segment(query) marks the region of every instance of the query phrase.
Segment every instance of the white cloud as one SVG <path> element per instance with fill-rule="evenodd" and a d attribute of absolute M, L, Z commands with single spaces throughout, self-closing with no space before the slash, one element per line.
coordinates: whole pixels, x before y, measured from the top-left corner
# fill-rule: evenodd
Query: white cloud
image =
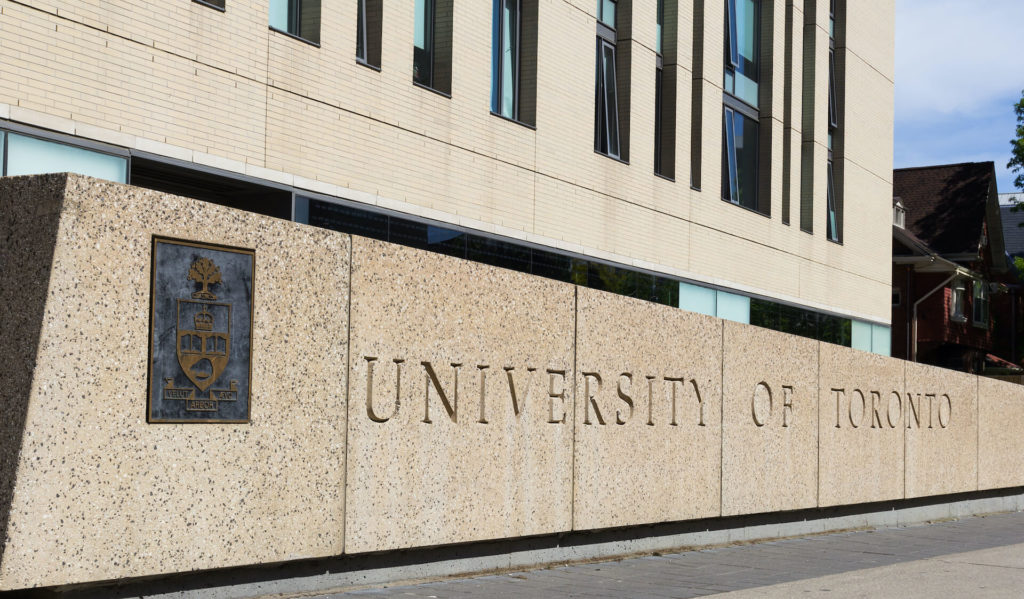
<path fill-rule="evenodd" d="M 1024 84 L 1024 60 L 1019 51 L 1019 31 L 1024 19 L 1024 0 L 896 0 L 896 111 L 898 120 L 928 120 L 938 114 L 972 113 L 1001 98 L 1011 102 L 1019 98 Z"/>

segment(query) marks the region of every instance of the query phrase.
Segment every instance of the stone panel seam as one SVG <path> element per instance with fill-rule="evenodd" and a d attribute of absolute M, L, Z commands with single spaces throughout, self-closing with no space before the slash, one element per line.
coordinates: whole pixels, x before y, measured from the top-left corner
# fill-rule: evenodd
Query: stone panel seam
<path fill-rule="evenodd" d="M 821 434 L 820 417 L 822 389 L 823 388 L 821 376 L 822 370 L 821 366 L 822 356 L 822 342 L 817 341 L 817 374 L 816 378 L 817 386 L 816 400 L 815 404 L 817 407 L 815 420 L 817 429 L 816 436 L 816 467 L 815 471 L 816 481 L 816 499 L 815 506 L 821 507 L 820 495 L 821 493 L 821 466 L 820 462 L 821 452 Z"/>
<path fill-rule="evenodd" d="M 351 383 L 353 358 L 351 341 L 352 335 L 353 267 L 354 247 L 354 239 L 352 235 L 348 235 L 348 283 L 346 357 L 345 406 L 346 420 L 344 434 L 344 463 L 342 481 L 342 500 L 343 512 L 341 520 L 342 524 L 342 553 L 346 553 L 347 547 L 348 481 L 348 471 L 350 466 L 349 453 L 349 430 L 354 418 L 351 407 Z"/>
<path fill-rule="evenodd" d="M 720 411 L 720 454 L 719 458 L 720 468 L 720 483 L 719 488 L 720 492 L 719 513 L 719 517 L 724 517 L 724 460 L 725 456 L 724 445 L 725 436 L 724 423 L 724 405 L 727 398 L 726 396 L 724 383 L 725 373 L 726 347 L 725 339 L 726 333 L 726 322 L 722 320 L 719 322 L 721 330 L 721 336 L 720 385 L 721 392 Z"/>
<path fill-rule="evenodd" d="M 905 500 L 908 496 L 907 482 L 909 474 L 908 471 L 907 448 L 909 441 L 908 428 L 909 430 L 909 420 L 905 423 L 902 421 L 909 418 L 906 405 L 903 410 L 904 416 L 901 421 L 901 426 L 904 438 L 903 443 L 903 497 Z M 904 361 L 902 392 L 905 400 L 909 402 L 909 395 L 907 389 L 907 378 L 908 362 Z"/>
<path fill-rule="evenodd" d="M 573 393 L 572 412 L 573 416 L 572 425 L 571 477 L 570 530 L 575 530 L 575 519 L 577 502 L 576 489 L 576 477 L 577 427 L 576 423 L 577 417 L 577 393 L 578 385 L 577 378 L 579 369 L 578 364 L 578 334 L 579 312 L 579 286 L 574 284 L 574 303 L 573 318 L 574 322 L 573 333 Z"/>
<path fill-rule="evenodd" d="M 976 411 L 976 434 L 975 457 L 976 481 L 975 486 L 975 490 L 980 490 L 980 404 L 981 400 L 980 391 L 980 376 L 975 375 L 976 389 L 975 407 Z"/>

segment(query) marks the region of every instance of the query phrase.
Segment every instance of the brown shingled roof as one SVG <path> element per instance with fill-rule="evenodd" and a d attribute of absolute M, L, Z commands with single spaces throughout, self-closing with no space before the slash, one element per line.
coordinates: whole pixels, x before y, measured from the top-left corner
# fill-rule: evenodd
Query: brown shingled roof
<path fill-rule="evenodd" d="M 900 197 L 906 209 L 906 229 L 941 255 L 972 253 L 977 252 L 986 216 L 986 202 L 995 184 L 995 171 L 993 162 L 984 162 L 900 169 L 894 170 L 894 196 Z"/>

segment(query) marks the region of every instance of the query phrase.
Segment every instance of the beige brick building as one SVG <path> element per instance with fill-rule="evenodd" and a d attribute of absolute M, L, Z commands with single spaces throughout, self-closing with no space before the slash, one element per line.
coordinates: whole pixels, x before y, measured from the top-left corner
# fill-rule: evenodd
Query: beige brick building
<path fill-rule="evenodd" d="M 888 353 L 892 165 L 894 14 L 893 0 L 496 0 L 354 0 L 322 3 L 318 0 L 0 0 L 0 112 L 5 174 L 75 170 L 279 216 L 461 255 L 866 349 Z"/>

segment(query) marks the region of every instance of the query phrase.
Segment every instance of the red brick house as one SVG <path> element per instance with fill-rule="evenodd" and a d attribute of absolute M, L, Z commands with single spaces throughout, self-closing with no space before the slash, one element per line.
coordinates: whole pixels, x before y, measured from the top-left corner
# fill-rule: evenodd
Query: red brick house
<path fill-rule="evenodd" d="M 894 171 L 892 356 L 978 373 L 987 361 L 991 364 L 997 355 L 1013 361 L 1014 341 L 1020 315 L 1018 302 L 1007 293 L 1009 283 L 1016 283 L 1009 272 L 1005 253 L 994 163 L 985 162 L 902 169 Z"/>

